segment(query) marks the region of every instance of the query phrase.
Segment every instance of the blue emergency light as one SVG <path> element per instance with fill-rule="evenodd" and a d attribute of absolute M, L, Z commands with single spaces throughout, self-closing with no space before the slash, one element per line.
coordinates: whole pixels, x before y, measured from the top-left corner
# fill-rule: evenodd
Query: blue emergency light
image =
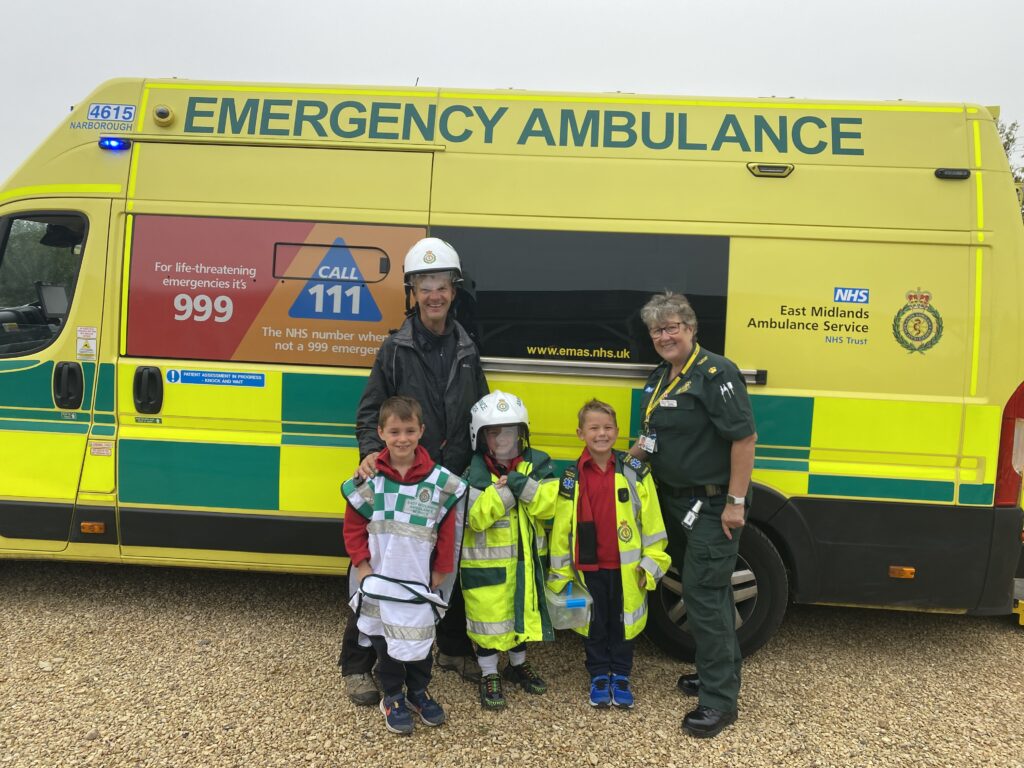
<path fill-rule="evenodd" d="M 129 139 L 114 137 L 101 137 L 98 141 L 100 148 L 108 150 L 119 151 L 129 149 L 131 145 L 131 141 Z"/>

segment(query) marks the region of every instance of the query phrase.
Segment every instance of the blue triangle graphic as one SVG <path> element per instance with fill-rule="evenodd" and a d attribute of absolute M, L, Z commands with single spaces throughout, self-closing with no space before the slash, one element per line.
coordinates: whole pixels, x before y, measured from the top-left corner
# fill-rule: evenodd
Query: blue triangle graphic
<path fill-rule="evenodd" d="M 327 251 L 322 261 L 289 310 L 289 316 L 293 318 L 379 322 L 383 317 L 366 284 L 351 252 L 342 238 L 338 237 Z"/>

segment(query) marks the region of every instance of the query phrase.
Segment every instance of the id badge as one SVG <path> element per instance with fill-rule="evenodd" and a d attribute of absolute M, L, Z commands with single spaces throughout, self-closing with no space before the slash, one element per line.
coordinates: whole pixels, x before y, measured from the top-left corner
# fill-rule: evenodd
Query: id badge
<path fill-rule="evenodd" d="M 641 450 L 649 454 L 655 453 L 657 449 L 657 437 L 655 432 L 651 431 L 640 435 L 638 440 Z"/>
<path fill-rule="evenodd" d="M 692 529 L 697 519 L 703 503 L 700 499 L 697 499 L 681 521 L 682 526 L 689 531 Z"/>

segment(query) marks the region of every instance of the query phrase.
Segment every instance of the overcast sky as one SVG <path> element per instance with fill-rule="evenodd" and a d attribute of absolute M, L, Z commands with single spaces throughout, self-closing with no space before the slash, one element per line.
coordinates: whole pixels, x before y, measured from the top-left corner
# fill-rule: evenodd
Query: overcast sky
<path fill-rule="evenodd" d="M 618 91 L 695 96 L 790 96 L 820 99 L 889 99 L 963 101 L 1002 106 L 1004 120 L 1024 119 L 1024 0 L 587 0 L 472 0 L 378 0 L 358 3 L 345 0 L 197 0 L 106 2 L 95 0 L 4 0 L 0 57 L 7 94 L 0 107 L 0 179 L 6 178 L 64 117 L 70 107 L 106 78 L 129 76 L 329 84 L 411 85 L 508 88 L 584 91 Z"/>

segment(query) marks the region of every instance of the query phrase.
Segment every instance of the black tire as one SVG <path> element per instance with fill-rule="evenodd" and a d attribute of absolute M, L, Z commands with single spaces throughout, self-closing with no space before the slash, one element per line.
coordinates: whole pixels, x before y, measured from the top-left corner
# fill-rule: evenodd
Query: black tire
<path fill-rule="evenodd" d="M 733 580 L 733 588 L 737 603 L 738 626 L 737 635 L 743 657 L 748 656 L 764 645 L 774 634 L 781 623 L 787 607 L 789 595 L 788 577 L 784 563 L 770 539 L 752 523 L 743 529 Z M 693 662 L 695 654 L 694 638 L 686 629 L 686 613 L 681 591 L 680 571 L 674 564 L 650 597 L 647 634 L 662 650 L 684 661 Z"/>

